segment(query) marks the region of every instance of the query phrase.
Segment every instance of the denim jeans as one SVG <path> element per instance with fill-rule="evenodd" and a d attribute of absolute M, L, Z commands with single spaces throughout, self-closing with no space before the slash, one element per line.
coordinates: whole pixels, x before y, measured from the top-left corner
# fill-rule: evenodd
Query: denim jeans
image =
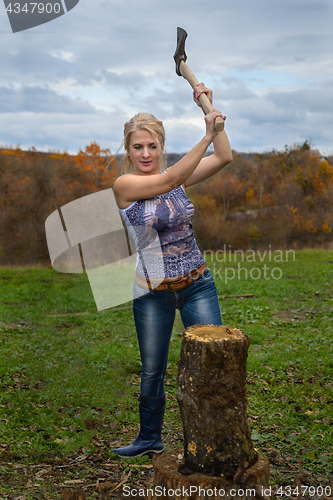
<path fill-rule="evenodd" d="M 199 279 L 186 288 L 177 292 L 161 291 L 153 291 L 133 300 L 133 311 L 139 345 L 142 365 L 141 384 L 141 397 L 157 398 L 164 395 L 164 379 L 167 363 L 171 335 L 175 318 L 175 310 L 179 309 L 184 328 L 197 324 L 207 324 L 222 325 L 222 322 L 216 287 L 208 267 Z"/>

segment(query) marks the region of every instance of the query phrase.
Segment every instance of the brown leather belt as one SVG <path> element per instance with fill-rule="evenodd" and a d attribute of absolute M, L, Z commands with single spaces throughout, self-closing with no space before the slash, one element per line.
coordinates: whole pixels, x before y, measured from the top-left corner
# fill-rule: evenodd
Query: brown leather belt
<path fill-rule="evenodd" d="M 152 291 L 164 291 L 175 292 L 187 287 L 200 278 L 207 267 L 206 263 L 201 266 L 201 267 L 190 272 L 179 279 L 174 281 L 169 281 L 163 282 Z M 146 289 L 147 285 L 151 291 L 152 287 L 150 281 L 147 277 L 146 281 L 137 275 L 136 274 L 135 281 L 140 287 L 140 283 L 145 285 Z"/>

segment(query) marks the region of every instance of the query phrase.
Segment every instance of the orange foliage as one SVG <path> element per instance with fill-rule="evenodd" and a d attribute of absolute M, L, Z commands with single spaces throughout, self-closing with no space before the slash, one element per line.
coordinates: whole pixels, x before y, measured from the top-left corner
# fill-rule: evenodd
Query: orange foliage
<path fill-rule="evenodd" d="M 217 249 L 228 243 L 236 247 L 246 247 L 263 238 L 285 245 L 299 241 L 316 242 L 331 241 L 333 231 L 333 166 L 327 161 L 323 161 L 306 148 L 296 146 L 281 152 L 273 151 L 245 158 L 235 153 L 233 162 L 224 169 L 202 183 L 190 187 L 187 191 L 195 206 L 194 228 L 197 240 L 203 249 Z M 95 141 L 73 156 L 66 153 L 40 153 L 35 150 L 23 151 L 19 148 L 0 150 L 0 263 L 34 262 L 48 259 L 44 226 L 46 218 L 56 209 L 71 201 L 91 193 L 112 187 L 118 173 L 118 165 L 110 150 L 101 148 Z"/>
<path fill-rule="evenodd" d="M 316 233 L 317 229 L 313 224 L 315 217 L 313 217 L 309 218 L 308 214 L 303 215 L 303 216 L 298 212 L 298 208 L 292 207 L 291 205 L 290 210 L 292 214 L 293 220 L 297 229 L 297 230 L 301 230 L 307 232 Z"/>
<path fill-rule="evenodd" d="M 207 249 L 207 242 L 217 248 L 226 243 L 249 245 L 254 238 L 274 241 L 284 245 L 290 242 L 322 243 L 328 241 L 333 232 L 333 165 L 328 161 L 324 161 L 309 149 L 301 146 L 295 146 L 279 153 L 275 151 L 255 155 L 248 160 L 243 159 L 242 155 L 234 154 L 234 161 L 222 171 L 198 185 L 191 187 L 189 191 L 196 201 L 200 204 L 197 192 L 203 197 L 210 197 L 212 206 L 215 201 L 216 211 L 212 211 L 206 202 L 201 204 L 199 209 L 195 204 L 196 212 L 195 227 L 198 242 Z M 251 231 L 253 219 L 258 230 L 257 232 Z M 214 223 L 209 223 L 214 215 Z"/>
<path fill-rule="evenodd" d="M 248 190 L 247 188 L 246 195 L 246 199 L 249 200 L 253 200 L 254 198 L 254 191 L 252 187 L 251 186 Z"/>
<path fill-rule="evenodd" d="M 322 226 L 322 231 L 327 234 L 332 233 L 332 227 L 330 227 L 328 221 L 324 221 L 323 225 Z"/>
<path fill-rule="evenodd" d="M 92 142 L 90 145 L 86 146 L 85 151 L 80 150 L 78 154 L 74 157 L 75 165 L 80 172 L 85 174 L 86 180 L 85 187 L 91 191 L 105 189 L 113 185 L 117 176 L 116 166 L 118 165 L 116 159 L 112 157 L 109 149 L 102 149 L 96 142 Z"/>
<path fill-rule="evenodd" d="M 94 141 L 74 157 L 66 153 L 40 153 L 33 149 L 24 152 L 20 148 L 0 150 L 0 249 L 1 263 L 22 263 L 37 262 L 41 260 L 48 260 L 48 253 L 45 235 L 45 220 L 52 212 L 67 203 L 88 194 L 112 187 L 117 175 L 117 162 L 108 149 L 102 149 Z"/>
<path fill-rule="evenodd" d="M 271 203 L 271 194 L 263 194 L 263 201 L 265 205 L 270 205 Z"/>

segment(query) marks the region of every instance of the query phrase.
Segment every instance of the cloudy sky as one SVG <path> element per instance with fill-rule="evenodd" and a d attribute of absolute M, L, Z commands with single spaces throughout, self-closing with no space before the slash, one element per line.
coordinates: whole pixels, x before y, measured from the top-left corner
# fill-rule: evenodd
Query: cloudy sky
<path fill-rule="evenodd" d="M 186 44 L 187 62 L 196 76 L 214 91 L 214 106 L 227 115 L 226 128 L 233 150 L 246 152 L 279 149 L 307 140 L 324 154 L 333 154 L 333 4 L 332 0 L 198 0 L 80 0 L 79 4 L 69 12 L 51 22 L 13 35 L 3 2 L 0 3 L 0 144 L 28 148 L 32 146 L 42 151 L 57 150 L 75 153 L 93 140 L 115 152 L 121 145 L 124 122 L 141 110 L 154 114 L 164 122 L 167 134 L 166 149 L 170 152 L 186 152 L 203 136 L 204 126 L 202 111 L 193 103 L 191 87 L 183 78 L 176 75 L 173 57 L 176 46 L 177 25 L 183 27 L 188 33 Z"/>

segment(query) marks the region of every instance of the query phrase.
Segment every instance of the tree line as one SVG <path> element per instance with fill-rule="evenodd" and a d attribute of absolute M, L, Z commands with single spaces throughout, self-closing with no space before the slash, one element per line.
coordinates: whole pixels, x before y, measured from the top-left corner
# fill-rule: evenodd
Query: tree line
<path fill-rule="evenodd" d="M 246 249 L 256 247 L 266 247 L 270 244 L 277 247 L 299 248 L 319 246 L 328 246 L 333 240 L 333 157 L 323 158 L 318 151 L 312 151 L 306 141 L 304 144 L 286 147 L 284 151 L 272 151 L 260 154 L 250 155 L 249 159 L 240 154 L 234 153 L 234 160 L 222 171 L 198 185 L 189 188 L 188 195 L 196 207 L 195 230 L 199 246 L 216 250 L 227 244 L 235 248 Z"/>
<path fill-rule="evenodd" d="M 7 265 L 50 263 L 45 233 L 45 220 L 53 211 L 70 202 L 83 196 L 111 187 L 119 174 L 117 161 L 111 154 L 110 149 L 103 149 L 94 142 L 74 156 L 64 153 L 42 153 L 35 150 L 24 151 L 19 148 L 13 149 L 4 149 L 0 151 L 0 264 Z"/>
<path fill-rule="evenodd" d="M 235 153 L 233 162 L 220 172 L 207 180 L 188 189 L 187 194 L 195 206 L 194 226 L 197 242 L 202 250 L 217 250 L 229 245 L 235 249 L 245 249 L 272 246 L 297 248 L 328 245 L 333 239 L 333 158 L 324 159 L 310 149 L 306 141 L 302 146 L 286 147 L 284 151 L 272 151 L 260 154 L 246 155 Z M 108 149 L 102 149 L 97 143 L 93 142 L 75 156 L 64 153 L 41 153 L 32 148 L 28 151 L 15 148 L 0 150 L 0 265 L 19 265 L 49 262 L 45 233 L 45 220 L 53 211 L 78 198 L 111 187 L 120 172 L 118 161 Z M 177 161 L 174 154 L 171 159 Z"/>

